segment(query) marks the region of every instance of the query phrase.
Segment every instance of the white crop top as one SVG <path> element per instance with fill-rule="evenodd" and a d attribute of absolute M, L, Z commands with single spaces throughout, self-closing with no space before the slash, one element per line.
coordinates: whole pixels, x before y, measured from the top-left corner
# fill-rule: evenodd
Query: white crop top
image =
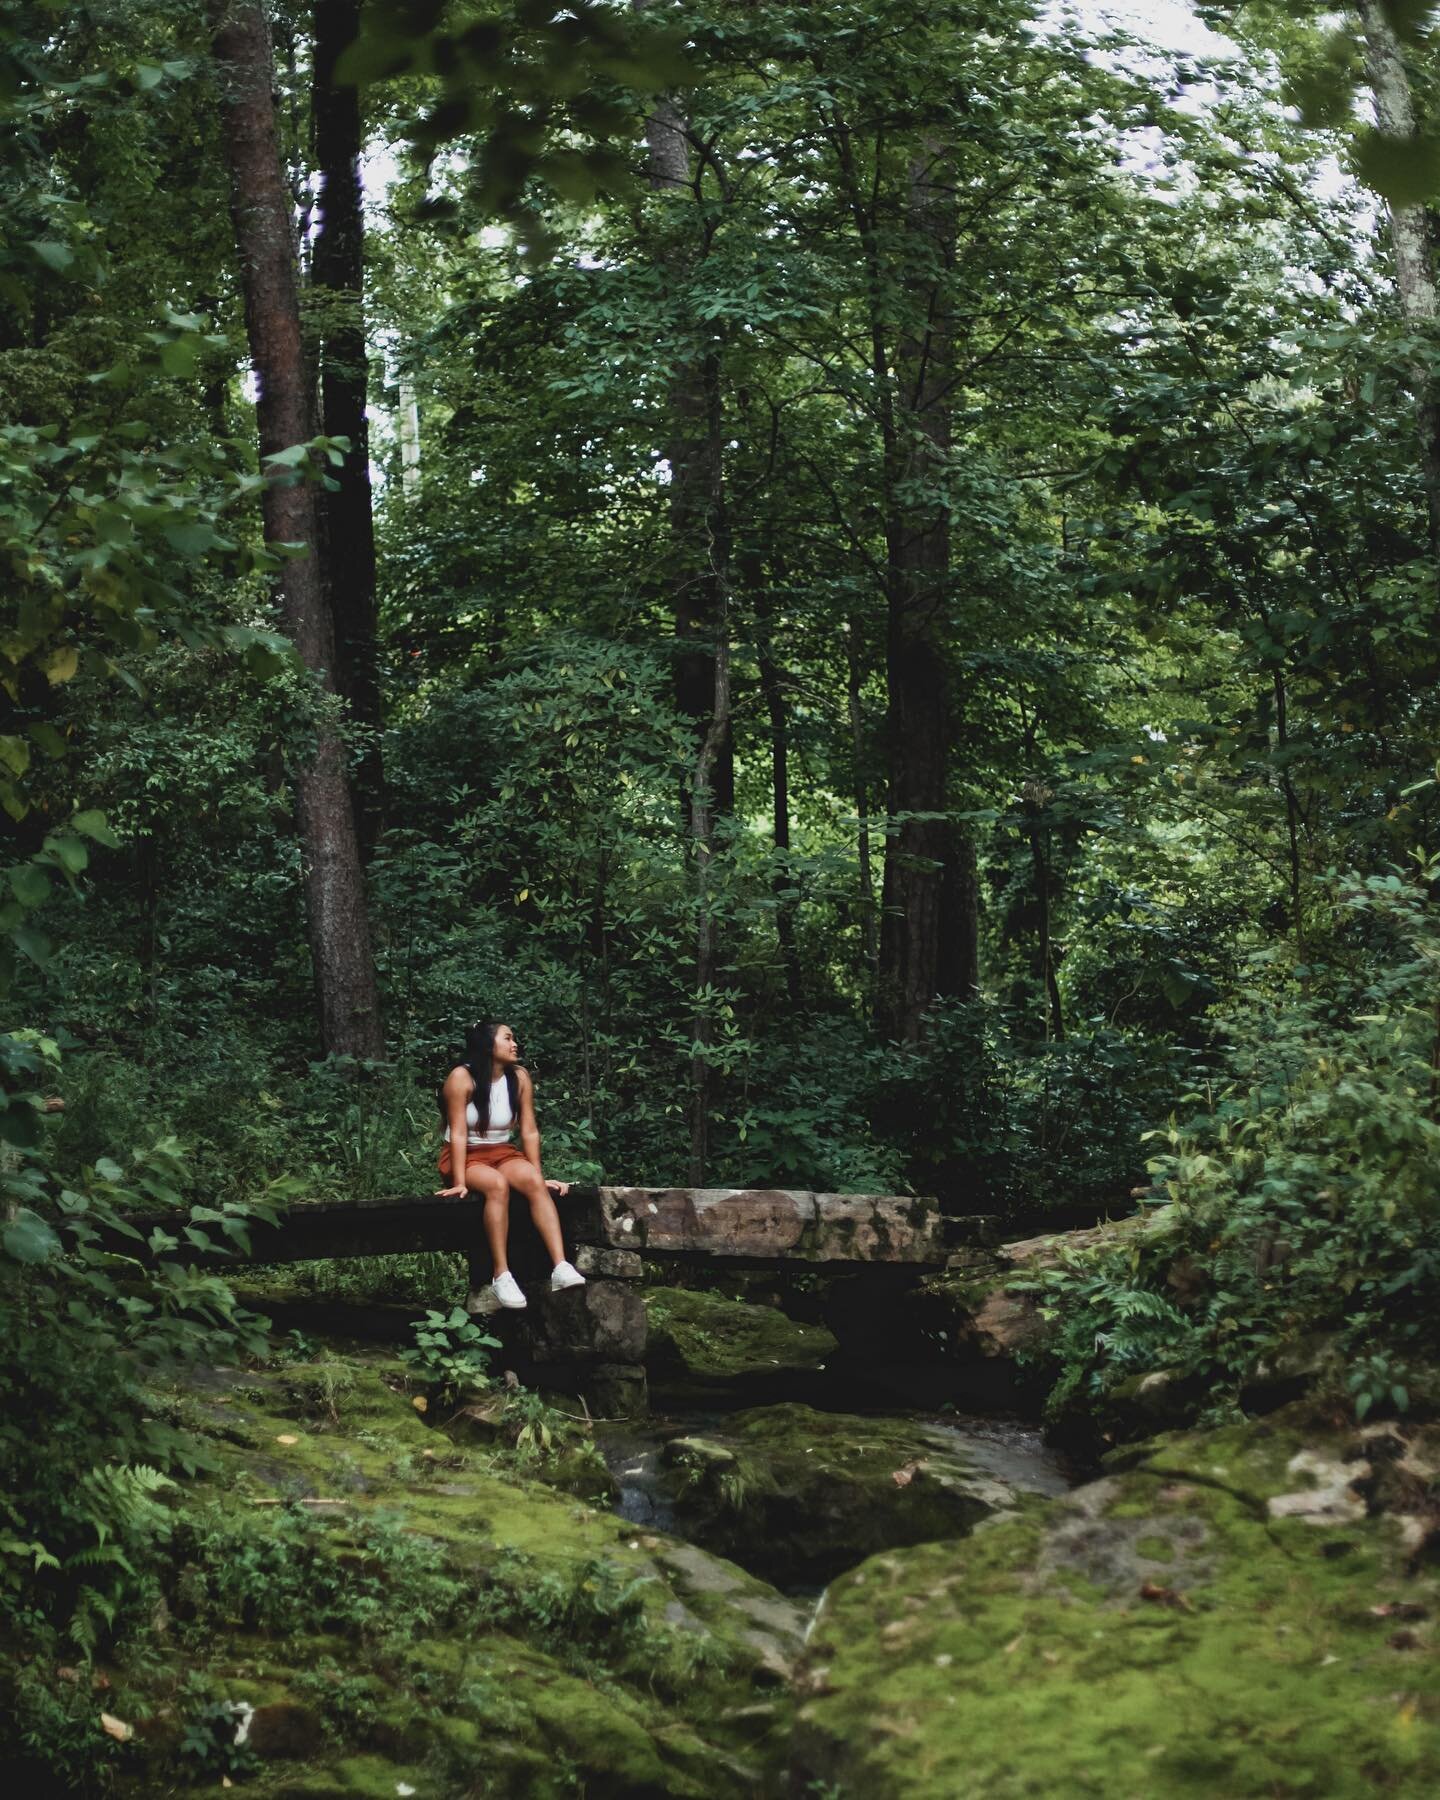
<path fill-rule="evenodd" d="M 472 1098 L 466 1107 L 467 1143 L 470 1147 L 505 1144 L 511 1140 L 516 1117 L 511 1107 L 507 1079 L 502 1075 L 494 1080 L 491 1085 L 488 1128 L 483 1131 L 479 1130 L 479 1114 Z M 444 1131 L 444 1141 L 449 1143 L 451 1135 L 448 1122 Z"/>

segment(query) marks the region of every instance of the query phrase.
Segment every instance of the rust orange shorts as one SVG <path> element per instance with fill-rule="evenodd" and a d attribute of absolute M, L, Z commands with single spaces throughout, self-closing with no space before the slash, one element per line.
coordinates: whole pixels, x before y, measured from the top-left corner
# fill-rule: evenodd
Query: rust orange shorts
<path fill-rule="evenodd" d="M 512 1159 L 528 1161 L 522 1152 L 510 1143 L 499 1145 L 469 1146 L 467 1150 L 466 1163 L 467 1167 L 477 1163 L 490 1167 L 498 1167 Z M 446 1142 L 441 1149 L 437 1164 L 440 1174 L 448 1179 L 452 1178 L 451 1146 Z"/>

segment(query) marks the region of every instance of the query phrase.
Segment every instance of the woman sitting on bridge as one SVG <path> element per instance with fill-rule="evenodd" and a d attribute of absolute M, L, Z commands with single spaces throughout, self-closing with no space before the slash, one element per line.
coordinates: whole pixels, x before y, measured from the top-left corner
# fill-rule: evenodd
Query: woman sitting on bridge
<path fill-rule="evenodd" d="M 508 1309 L 523 1309 L 528 1303 L 508 1266 L 509 1197 L 512 1188 L 527 1200 L 536 1229 L 554 1265 L 550 1283 L 552 1292 L 584 1284 L 585 1279 L 566 1258 L 554 1196 L 568 1193 L 568 1183 L 544 1180 L 531 1075 L 519 1063 L 518 1043 L 510 1026 L 483 1020 L 467 1028 L 465 1058 L 454 1066 L 439 1093 L 440 1108 L 446 1123 L 438 1169 L 453 1185 L 438 1191 L 441 1197 L 459 1197 L 471 1191 L 483 1195 L 483 1224 L 493 1263 L 493 1278 L 487 1290 L 472 1282 L 466 1305 L 470 1312 L 483 1312 L 495 1304 Z M 456 1180 L 455 1144 L 465 1142 L 463 1180 Z M 510 1142 L 517 1119 L 523 1151 Z"/>

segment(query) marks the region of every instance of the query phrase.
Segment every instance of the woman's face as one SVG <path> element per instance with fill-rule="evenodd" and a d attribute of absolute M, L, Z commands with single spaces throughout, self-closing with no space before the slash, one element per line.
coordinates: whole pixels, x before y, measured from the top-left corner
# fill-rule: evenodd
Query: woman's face
<path fill-rule="evenodd" d="M 503 1064 L 510 1064 L 518 1062 L 518 1045 L 512 1029 L 509 1025 L 500 1025 L 496 1030 L 494 1037 L 493 1054 L 495 1059 Z"/>

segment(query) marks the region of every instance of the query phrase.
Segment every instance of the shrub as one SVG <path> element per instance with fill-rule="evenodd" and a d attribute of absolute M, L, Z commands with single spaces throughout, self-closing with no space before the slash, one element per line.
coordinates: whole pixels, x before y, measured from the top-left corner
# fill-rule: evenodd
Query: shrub
<path fill-rule="evenodd" d="M 1388 955 L 1357 998 L 1345 997 L 1339 977 L 1276 1005 L 1263 959 L 1249 1001 L 1228 1021 L 1225 1080 L 1190 1098 L 1196 1110 L 1151 1135 L 1153 1171 L 1171 1202 L 1151 1228 L 1124 1244 L 1078 1260 L 1043 1282 L 1045 1304 L 1057 1323 L 1061 1376 L 1050 1403 L 1100 1402 L 1129 1374 L 1161 1367 L 1193 1375 L 1219 1406 L 1232 1403 L 1260 1366 L 1307 1334 L 1329 1334 L 1358 1411 L 1403 1409 L 1410 1403 L 1410 1372 L 1440 1355 L 1440 1210 L 1435 1201 L 1440 1152 L 1435 985 L 1440 937 L 1426 888 L 1393 875 L 1346 882 L 1338 889 L 1341 905 L 1388 939 Z"/>

